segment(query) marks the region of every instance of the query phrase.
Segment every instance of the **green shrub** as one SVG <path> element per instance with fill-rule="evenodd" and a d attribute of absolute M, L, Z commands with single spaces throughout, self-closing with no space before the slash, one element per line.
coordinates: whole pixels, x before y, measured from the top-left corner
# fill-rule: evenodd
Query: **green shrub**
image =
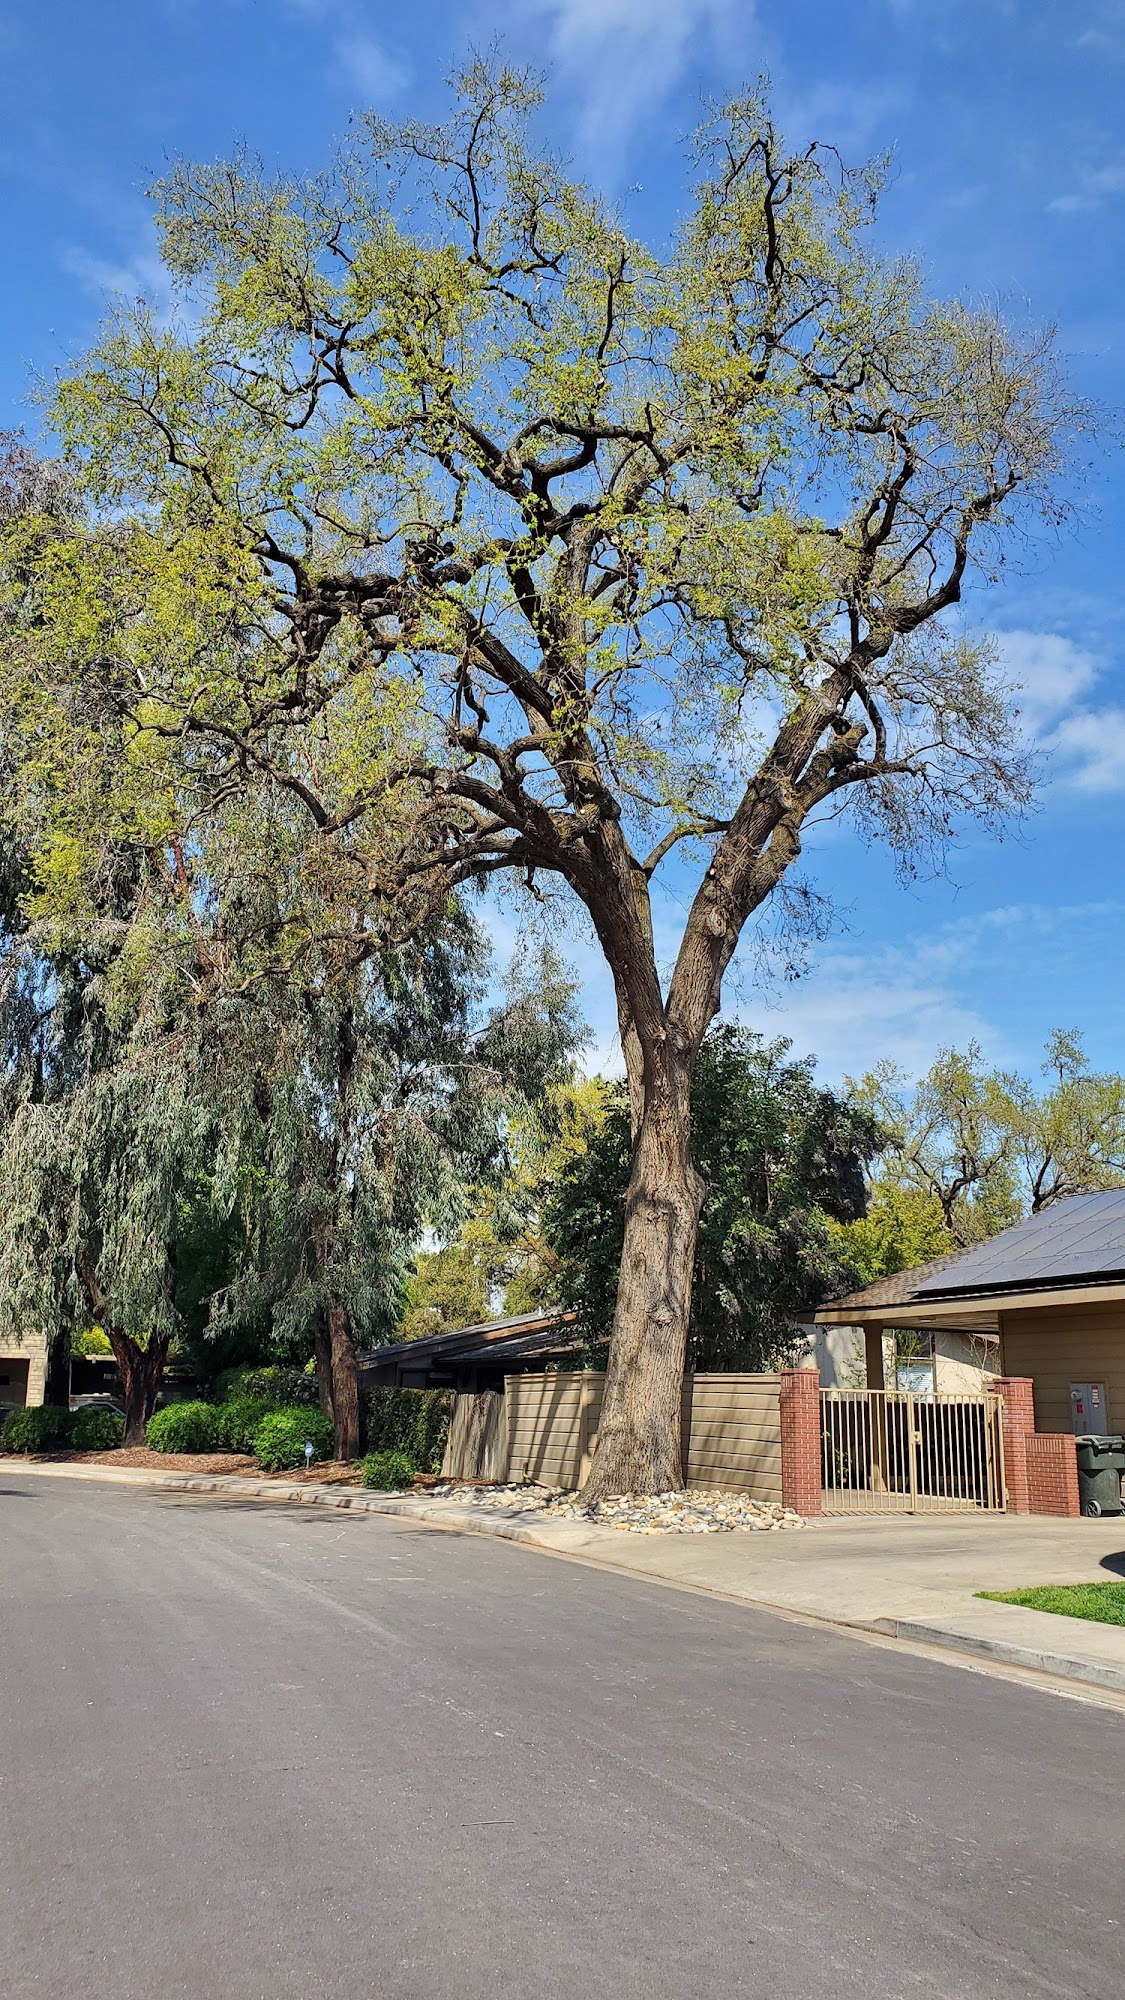
<path fill-rule="evenodd" d="M 219 1404 L 213 1411 L 213 1430 L 217 1449 L 243 1453 L 252 1452 L 254 1437 L 264 1417 L 279 1407 L 273 1400 L 244 1395 Z"/>
<path fill-rule="evenodd" d="M 124 1418 L 115 1410 L 87 1406 L 74 1413 L 70 1434 L 71 1447 L 77 1451 L 104 1451 L 114 1449 L 121 1445 L 124 1432 Z"/>
<path fill-rule="evenodd" d="M 367 1446 L 372 1454 L 394 1450 L 406 1454 L 416 1469 L 426 1473 L 438 1473 L 441 1468 L 453 1405 L 453 1392 L 444 1389 L 416 1390 L 389 1387 L 373 1390 L 367 1401 Z"/>
<path fill-rule="evenodd" d="M 163 1453 L 205 1453 L 216 1449 L 215 1424 L 216 1413 L 213 1406 L 199 1401 L 186 1401 L 167 1405 L 155 1413 L 146 1426 L 146 1439 L 151 1448 Z"/>
<path fill-rule="evenodd" d="M 315 1376 L 295 1367 L 266 1366 L 262 1367 L 243 1367 L 226 1371 L 218 1379 L 218 1392 L 220 1403 L 225 1404 L 234 1400 L 255 1399 L 271 1411 L 285 1407 L 312 1406 L 317 1403 L 317 1388 Z"/>
<path fill-rule="evenodd" d="M 334 1432 L 332 1420 L 319 1409 L 291 1407 L 274 1411 L 263 1418 L 254 1437 L 252 1449 L 260 1467 L 268 1473 L 305 1465 L 305 1443 L 312 1443 L 315 1461 L 331 1459 L 334 1453 Z"/>
<path fill-rule="evenodd" d="M 70 1410 L 61 1406 L 45 1405 L 10 1410 L 6 1418 L 0 1440 L 6 1452 L 38 1452 L 66 1446 L 69 1442 L 72 1420 Z"/>
<path fill-rule="evenodd" d="M 404 1488 L 412 1483 L 416 1475 L 416 1468 L 408 1453 L 395 1449 L 385 1449 L 369 1454 L 362 1462 L 363 1485 L 367 1488 L 386 1491 Z"/>

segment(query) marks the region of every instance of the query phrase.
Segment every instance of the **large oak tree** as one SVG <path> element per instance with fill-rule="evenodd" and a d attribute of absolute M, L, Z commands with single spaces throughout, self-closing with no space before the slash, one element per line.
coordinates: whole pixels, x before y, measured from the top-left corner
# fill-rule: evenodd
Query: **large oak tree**
<path fill-rule="evenodd" d="M 537 94 L 524 77 L 476 64 L 440 129 L 366 119 L 332 173 L 306 181 L 268 176 L 249 159 L 176 167 L 156 193 L 164 260 L 185 291 L 180 319 L 130 306 L 53 398 L 53 420 L 104 512 L 103 526 L 58 574 L 52 668 L 132 721 L 135 749 L 172 737 L 211 786 L 267 775 L 303 804 L 322 844 L 345 852 L 369 903 L 407 915 L 458 882 L 509 873 L 535 891 L 554 880 L 585 905 L 614 982 L 631 1101 L 632 1161 L 604 1414 L 588 1491 L 665 1489 L 679 1483 L 678 1413 L 701 1185 L 691 1154 L 691 1076 L 739 938 L 794 868 L 810 816 L 843 812 L 901 856 L 943 841 L 960 814 L 995 823 L 1028 796 L 1005 693 L 955 613 L 970 576 L 995 577 L 1011 534 L 1047 510 L 1071 419 L 1045 339 L 1020 337 L 991 308 L 933 301 L 914 265 L 881 257 L 870 236 L 881 172 L 846 169 L 827 146 L 788 151 L 761 96 L 732 104 L 697 137 L 694 187 L 670 241 L 650 247 L 528 136 Z M 663 978 L 653 941 L 653 883 L 670 867 L 688 909 L 673 967 Z"/>

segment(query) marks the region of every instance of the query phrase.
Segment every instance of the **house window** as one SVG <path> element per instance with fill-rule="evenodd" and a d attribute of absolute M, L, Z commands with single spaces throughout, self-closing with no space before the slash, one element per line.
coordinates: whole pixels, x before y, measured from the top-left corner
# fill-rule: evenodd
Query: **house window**
<path fill-rule="evenodd" d="M 901 1393 L 908 1393 L 929 1400 L 934 1397 L 934 1336 L 932 1332 L 904 1330 L 892 1335 L 895 1387 Z"/>

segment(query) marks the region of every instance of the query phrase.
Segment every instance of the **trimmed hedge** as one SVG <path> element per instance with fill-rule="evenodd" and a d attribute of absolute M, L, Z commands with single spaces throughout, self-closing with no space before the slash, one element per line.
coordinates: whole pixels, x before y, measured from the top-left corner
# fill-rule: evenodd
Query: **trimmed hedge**
<path fill-rule="evenodd" d="M 400 1450 L 388 1449 L 369 1454 L 361 1463 L 364 1488 L 386 1491 L 401 1489 L 412 1484 L 416 1474 L 416 1467 L 408 1454 Z"/>
<path fill-rule="evenodd" d="M 243 1453 L 252 1453 L 255 1435 L 264 1418 L 279 1407 L 272 1399 L 257 1398 L 245 1395 L 220 1404 L 213 1411 L 213 1430 L 217 1449 Z"/>
<path fill-rule="evenodd" d="M 61 1406 L 43 1405 L 10 1410 L 6 1418 L 0 1436 L 0 1447 L 7 1452 L 39 1452 L 69 1445 L 72 1423 L 71 1411 Z"/>
<path fill-rule="evenodd" d="M 312 1443 L 314 1461 L 331 1460 L 334 1454 L 334 1427 L 331 1419 L 319 1409 L 300 1407 L 275 1410 L 264 1417 L 254 1437 L 253 1450 L 260 1467 L 267 1472 L 296 1468 L 305 1464 L 305 1443 Z"/>
<path fill-rule="evenodd" d="M 116 1410 L 94 1407 L 86 1407 L 74 1412 L 70 1429 L 70 1447 L 77 1451 L 107 1451 L 121 1446 L 124 1430 L 124 1419 Z"/>
<path fill-rule="evenodd" d="M 216 1449 L 216 1412 L 214 1406 L 198 1401 L 172 1403 L 157 1411 L 147 1424 L 145 1436 L 150 1447 L 161 1453 L 206 1453 Z"/>
<path fill-rule="evenodd" d="M 453 1407 L 453 1392 L 445 1389 L 417 1390 L 388 1387 L 372 1391 L 367 1402 L 367 1442 L 369 1453 L 400 1452 L 411 1461 L 412 1469 L 431 1474 L 440 1473 Z"/>
<path fill-rule="evenodd" d="M 245 1367 L 225 1371 L 218 1379 L 218 1395 L 221 1404 L 252 1399 L 261 1403 L 269 1410 L 299 1406 L 306 1407 L 317 1404 L 316 1376 L 294 1367 L 265 1366 L 261 1367 Z"/>

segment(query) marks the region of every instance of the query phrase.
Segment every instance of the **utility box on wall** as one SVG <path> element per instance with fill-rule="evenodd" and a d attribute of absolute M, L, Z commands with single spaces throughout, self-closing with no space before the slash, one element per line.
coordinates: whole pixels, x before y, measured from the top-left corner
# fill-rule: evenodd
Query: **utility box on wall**
<path fill-rule="evenodd" d="M 1105 1383 L 1084 1382 L 1070 1384 L 1072 1426 L 1075 1436 L 1092 1435 L 1105 1435 L 1110 1431 L 1106 1400 Z"/>

